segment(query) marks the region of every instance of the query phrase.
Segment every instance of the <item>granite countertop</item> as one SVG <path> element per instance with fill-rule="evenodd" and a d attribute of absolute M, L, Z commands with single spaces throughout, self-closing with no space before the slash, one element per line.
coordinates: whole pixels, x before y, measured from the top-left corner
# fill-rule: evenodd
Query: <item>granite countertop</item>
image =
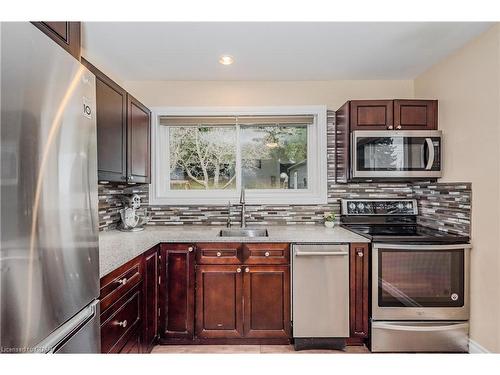
<path fill-rule="evenodd" d="M 185 243 L 208 242 L 248 242 L 271 243 L 275 242 L 300 243 L 350 243 L 355 242 L 366 243 L 370 240 L 337 225 L 332 230 L 321 225 L 295 225 L 281 226 L 273 225 L 267 227 L 269 236 L 256 238 L 240 237 L 219 237 L 219 231 L 224 227 L 214 226 L 165 226 L 159 227 L 147 226 L 145 230 L 140 232 L 123 232 L 115 230 L 100 232 L 99 239 L 100 278 L 156 245 L 160 243 Z"/>

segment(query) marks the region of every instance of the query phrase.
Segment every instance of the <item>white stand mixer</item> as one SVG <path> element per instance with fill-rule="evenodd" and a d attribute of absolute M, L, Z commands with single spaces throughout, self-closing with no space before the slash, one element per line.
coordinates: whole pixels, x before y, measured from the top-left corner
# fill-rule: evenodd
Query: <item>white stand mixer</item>
<path fill-rule="evenodd" d="M 122 196 L 122 200 L 125 206 L 126 207 L 119 211 L 121 217 L 121 221 L 118 227 L 119 230 L 123 231 L 132 232 L 141 231 L 145 229 L 144 226 L 149 221 L 149 217 L 145 209 L 139 211 L 141 200 L 139 194 L 134 194 L 130 196 Z"/>

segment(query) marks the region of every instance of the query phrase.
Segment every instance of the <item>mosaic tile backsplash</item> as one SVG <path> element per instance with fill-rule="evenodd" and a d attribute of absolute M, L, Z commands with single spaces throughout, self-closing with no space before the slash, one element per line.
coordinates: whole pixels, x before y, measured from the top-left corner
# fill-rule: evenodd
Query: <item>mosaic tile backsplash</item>
<path fill-rule="evenodd" d="M 247 223 L 253 225 L 294 224 L 318 224 L 323 222 L 323 213 L 328 212 L 340 213 L 340 198 L 419 198 L 420 224 L 452 233 L 470 234 L 471 185 L 467 183 L 440 184 L 424 183 L 413 184 L 409 183 L 367 183 L 335 184 L 335 158 L 333 112 L 329 112 L 327 132 L 327 172 L 328 194 L 327 205 L 247 205 Z M 151 217 L 149 225 L 225 225 L 228 212 L 226 205 L 194 205 L 172 206 L 148 205 L 148 185 L 137 186 L 137 192 L 141 197 L 143 207 L 147 207 Z M 119 211 L 123 206 L 120 196 L 128 185 L 119 183 L 100 183 L 98 187 L 99 197 L 99 230 L 115 229 L 120 220 Z M 239 223 L 239 208 L 233 208 L 231 212 L 231 220 L 234 225 Z"/>

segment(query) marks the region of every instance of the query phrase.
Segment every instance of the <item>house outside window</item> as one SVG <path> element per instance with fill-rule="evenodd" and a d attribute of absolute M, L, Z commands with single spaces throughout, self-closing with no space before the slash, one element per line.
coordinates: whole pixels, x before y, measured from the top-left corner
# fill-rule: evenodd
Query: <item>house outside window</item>
<path fill-rule="evenodd" d="M 245 188 L 247 203 L 272 204 L 317 204 L 326 203 L 326 108 L 322 106 L 308 107 L 267 107 L 234 109 L 230 108 L 153 108 L 154 133 L 152 186 L 150 190 L 150 200 L 152 204 L 224 204 L 230 201 L 234 203 L 238 200 L 241 190 Z"/>

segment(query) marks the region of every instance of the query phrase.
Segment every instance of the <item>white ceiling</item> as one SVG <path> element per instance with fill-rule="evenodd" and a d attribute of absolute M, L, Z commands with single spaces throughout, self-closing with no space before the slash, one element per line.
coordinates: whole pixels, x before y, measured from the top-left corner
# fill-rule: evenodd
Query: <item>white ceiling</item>
<path fill-rule="evenodd" d="M 326 80 L 349 79 L 412 79 L 491 26 L 491 23 L 442 22 L 376 23 L 331 22 L 327 23 L 184 23 L 162 22 L 154 23 L 114 22 L 85 22 L 83 26 L 83 40 L 84 56 L 94 64 L 122 81 L 151 80 Z M 229 67 L 217 63 L 221 54 L 229 54 L 235 57 L 235 63 Z"/>

